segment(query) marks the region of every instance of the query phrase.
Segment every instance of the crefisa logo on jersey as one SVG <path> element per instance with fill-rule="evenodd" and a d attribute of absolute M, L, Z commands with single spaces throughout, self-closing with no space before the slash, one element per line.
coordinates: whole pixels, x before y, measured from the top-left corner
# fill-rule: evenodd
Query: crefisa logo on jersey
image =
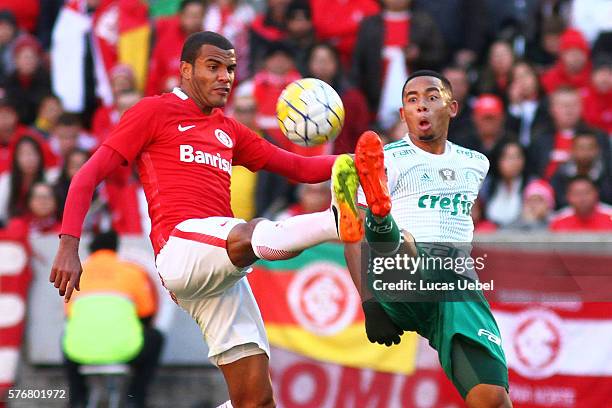
<path fill-rule="evenodd" d="M 232 148 L 233 146 L 233 142 L 229 135 L 227 133 L 220 129 L 216 129 L 214 133 L 216 137 L 222 144 L 228 148 Z"/>
<path fill-rule="evenodd" d="M 443 181 L 451 183 L 456 181 L 456 175 L 454 170 L 448 168 L 444 168 L 439 170 L 439 174 Z"/>

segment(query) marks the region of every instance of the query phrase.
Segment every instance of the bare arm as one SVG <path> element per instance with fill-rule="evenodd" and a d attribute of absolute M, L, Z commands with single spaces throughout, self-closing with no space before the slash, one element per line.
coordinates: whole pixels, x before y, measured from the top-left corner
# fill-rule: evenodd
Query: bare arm
<path fill-rule="evenodd" d="M 69 301 L 74 289 L 80 290 L 79 283 L 82 269 L 78 254 L 79 241 L 83 222 L 90 205 L 94 190 L 98 184 L 121 165 L 124 160 L 122 156 L 114 150 L 106 146 L 101 146 L 72 179 L 65 205 L 59 248 L 54 261 L 49 279 L 59 291 L 60 296 L 65 296 L 65 302 Z"/>

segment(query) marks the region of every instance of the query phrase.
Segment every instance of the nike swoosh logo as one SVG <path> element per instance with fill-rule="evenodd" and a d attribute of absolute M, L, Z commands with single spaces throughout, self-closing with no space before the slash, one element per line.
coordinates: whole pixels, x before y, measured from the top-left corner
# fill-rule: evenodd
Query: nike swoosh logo
<path fill-rule="evenodd" d="M 178 126 L 178 130 L 181 132 L 184 132 L 190 129 L 195 127 L 195 125 L 191 125 L 187 126 L 184 127 L 179 124 Z"/>
<path fill-rule="evenodd" d="M 228 222 L 229 221 L 226 221 L 221 224 L 220 225 L 221 227 L 225 226 Z"/>

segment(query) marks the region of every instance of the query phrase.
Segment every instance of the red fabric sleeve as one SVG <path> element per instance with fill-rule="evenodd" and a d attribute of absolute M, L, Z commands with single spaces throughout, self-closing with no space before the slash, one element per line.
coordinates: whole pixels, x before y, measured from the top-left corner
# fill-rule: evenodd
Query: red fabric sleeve
<path fill-rule="evenodd" d="M 240 165 L 245 167 L 254 172 L 264 167 L 268 160 L 273 145 L 251 129 L 237 121 L 230 119 L 235 129 L 233 133 L 235 136 L 232 165 Z"/>
<path fill-rule="evenodd" d="M 233 165 L 242 165 L 253 171 L 264 169 L 278 174 L 300 183 L 318 183 L 331 179 L 331 168 L 337 156 L 327 155 L 308 157 L 289 152 L 272 144 L 241 123 L 234 121 L 236 128 L 236 144 L 234 151 Z"/>
<path fill-rule="evenodd" d="M 159 113 L 158 97 L 151 97 L 143 99 L 124 113 L 117 125 L 103 144 L 111 148 L 123 156 L 126 162 L 130 164 L 136 159 L 141 152 L 151 141 L 156 129 L 156 118 Z"/>
<path fill-rule="evenodd" d="M 60 235 L 69 235 L 80 238 L 83 222 L 89 208 L 94 191 L 97 185 L 124 162 L 124 157 L 110 147 L 101 146 L 83 166 L 72 179 L 65 204 L 62 226 Z"/>
<path fill-rule="evenodd" d="M 332 166 L 337 156 L 331 155 L 326 155 L 307 157 L 295 154 L 284 150 L 271 144 L 271 150 L 269 158 L 263 169 L 279 174 L 301 183 L 319 183 L 330 179 Z"/>

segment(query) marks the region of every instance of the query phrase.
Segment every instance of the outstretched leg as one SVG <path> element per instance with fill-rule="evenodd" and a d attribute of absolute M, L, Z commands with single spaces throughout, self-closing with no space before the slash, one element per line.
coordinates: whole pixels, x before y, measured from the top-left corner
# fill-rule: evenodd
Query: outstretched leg
<path fill-rule="evenodd" d="M 399 228 L 390 214 L 392 204 L 387 184 L 387 177 L 385 172 L 383 146 L 382 141 L 376 133 L 369 131 L 362 134 L 358 141 L 355 154 L 355 164 L 367 206 L 365 218 L 365 236 L 371 249 L 379 255 L 390 255 L 396 252 L 399 248 L 402 240 Z"/>
<path fill-rule="evenodd" d="M 241 267 L 247 266 L 253 263 L 258 259 L 275 260 L 288 259 L 296 256 L 303 250 L 323 242 L 339 239 L 345 242 L 357 242 L 363 237 L 363 229 L 356 205 L 356 194 L 359 182 L 353 161 L 348 155 L 341 155 L 336 160 L 332 169 L 332 204 L 330 209 L 322 212 L 302 215 L 276 222 L 264 219 L 256 219 L 249 222 L 236 225 L 229 234 L 227 242 L 227 249 L 230 259 L 234 265 Z"/>
<path fill-rule="evenodd" d="M 452 341 L 452 381 L 459 392 L 465 396 L 466 405 L 470 408 L 511 408 L 512 404 L 507 393 L 508 376 L 507 369 L 503 363 L 489 355 L 485 348 L 460 336 L 455 336 Z"/>

